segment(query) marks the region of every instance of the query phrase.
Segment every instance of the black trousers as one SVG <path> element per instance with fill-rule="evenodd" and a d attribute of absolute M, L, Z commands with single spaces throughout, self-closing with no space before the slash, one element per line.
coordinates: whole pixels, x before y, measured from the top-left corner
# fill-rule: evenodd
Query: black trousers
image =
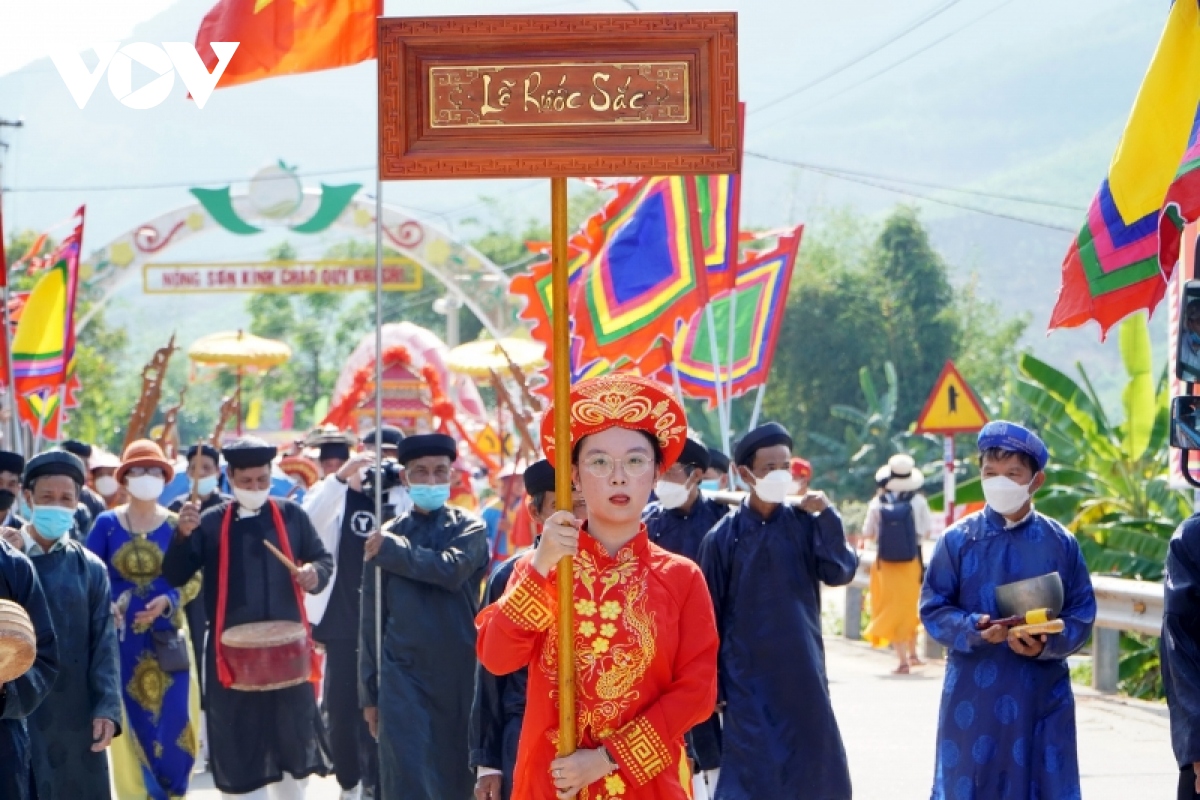
<path fill-rule="evenodd" d="M 358 648 L 356 639 L 324 641 L 326 652 L 324 699 L 335 775 L 342 790 L 349 790 L 361 782 L 367 788 L 375 788 L 378 782 L 378 744 L 371 736 L 360 707 L 358 696 Z"/>
<path fill-rule="evenodd" d="M 1200 797 L 1200 793 L 1195 792 L 1196 780 L 1196 775 L 1193 765 L 1189 765 L 1185 768 L 1181 769 L 1177 795 L 1177 800 L 1195 800 Z"/>
<path fill-rule="evenodd" d="M 205 645 L 208 623 L 204 602 L 203 588 L 201 588 L 196 597 L 183 607 L 187 621 L 197 675 L 200 686 L 201 709 L 205 708 L 205 694 L 203 690 L 204 684 Z"/>

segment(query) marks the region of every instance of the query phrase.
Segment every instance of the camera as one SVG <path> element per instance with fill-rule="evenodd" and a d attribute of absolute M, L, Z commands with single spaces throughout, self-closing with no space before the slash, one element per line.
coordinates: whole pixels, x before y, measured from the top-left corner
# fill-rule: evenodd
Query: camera
<path fill-rule="evenodd" d="M 392 489 L 401 485 L 401 465 L 394 459 L 385 459 L 376 467 L 368 469 L 363 480 L 363 492 L 369 494 L 373 492 L 377 483 L 381 485 L 382 492 L 387 493 Z"/>

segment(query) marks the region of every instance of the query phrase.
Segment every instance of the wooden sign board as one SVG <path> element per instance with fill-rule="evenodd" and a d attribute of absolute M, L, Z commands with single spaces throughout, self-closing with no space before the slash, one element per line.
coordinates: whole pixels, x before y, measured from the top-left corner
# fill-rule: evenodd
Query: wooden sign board
<path fill-rule="evenodd" d="M 477 16 L 379 19 L 379 167 L 381 179 L 622 176 L 732 173 L 740 169 L 736 12 L 578 15 Z"/>

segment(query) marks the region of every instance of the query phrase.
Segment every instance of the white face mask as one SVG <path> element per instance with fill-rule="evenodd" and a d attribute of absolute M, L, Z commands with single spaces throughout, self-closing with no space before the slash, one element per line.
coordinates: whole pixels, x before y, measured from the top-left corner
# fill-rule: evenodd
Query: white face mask
<path fill-rule="evenodd" d="M 234 487 L 233 492 L 238 503 L 241 507 L 249 511 L 257 511 L 266 503 L 270 494 L 270 490 L 253 491 Z"/>
<path fill-rule="evenodd" d="M 1019 484 L 1004 476 L 996 476 L 980 481 L 987 505 L 1003 516 L 1009 516 L 1020 510 L 1030 499 L 1030 485 Z"/>
<path fill-rule="evenodd" d="M 799 482 L 794 480 L 789 470 L 775 470 L 756 480 L 754 487 L 755 494 L 765 503 L 782 504 L 788 496 L 797 494 L 799 490 Z"/>
<path fill-rule="evenodd" d="M 128 479 L 127 489 L 134 498 L 145 501 L 156 500 L 162 493 L 165 483 L 164 478 L 151 475 L 142 475 Z"/>
<path fill-rule="evenodd" d="M 197 480 L 197 491 L 200 496 L 207 497 L 215 491 L 218 485 L 219 475 L 211 475 Z"/>
<path fill-rule="evenodd" d="M 95 487 L 97 492 L 103 497 L 108 498 L 116 494 L 120 490 L 120 485 L 116 479 L 110 475 L 104 475 L 95 479 Z"/>
<path fill-rule="evenodd" d="M 686 502 L 690 493 L 685 485 L 664 480 L 659 480 L 655 486 L 655 492 L 661 505 L 666 509 L 674 509 L 682 507 Z"/>

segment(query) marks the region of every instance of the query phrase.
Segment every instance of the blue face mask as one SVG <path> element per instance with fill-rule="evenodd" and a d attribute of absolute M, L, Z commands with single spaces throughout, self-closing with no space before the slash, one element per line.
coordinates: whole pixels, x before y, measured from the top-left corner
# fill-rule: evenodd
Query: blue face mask
<path fill-rule="evenodd" d="M 450 496 L 450 484 L 413 484 L 408 487 L 408 494 L 415 506 L 426 512 L 433 512 L 445 505 Z"/>
<path fill-rule="evenodd" d="M 709 480 L 703 480 L 700 484 L 700 490 L 708 492 L 715 492 L 720 490 L 720 483 L 719 479 L 711 479 Z"/>
<path fill-rule="evenodd" d="M 200 496 L 206 497 L 216 490 L 218 483 L 219 475 L 213 475 L 201 478 L 197 482 L 197 491 Z"/>
<path fill-rule="evenodd" d="M 61 538 L 72 528 L 74 521 L 74 510 L 55 506 L 36 506 L 32 508 L 30 522 L 41 536 L 50 540 L 56 540 Z"/>

